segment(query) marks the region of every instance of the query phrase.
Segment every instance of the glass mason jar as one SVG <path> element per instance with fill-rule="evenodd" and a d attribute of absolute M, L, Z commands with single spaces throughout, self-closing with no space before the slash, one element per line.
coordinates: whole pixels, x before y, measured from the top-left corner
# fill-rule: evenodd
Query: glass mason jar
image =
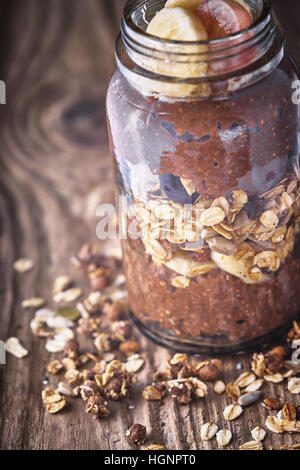
<path fill-rule="evenodd" d="M 299 232 L 300 220 L 299 109 L 294 98 L 297 77 L 294 65 L 285 52 L 283 34 L 267 0 L 246 0 L 255 21 L 250 27 L 234 35 L 212 41 L 184 42 L 160 39 L 144 32 L 151 18 L 166 2 L 159 0 L 131 0 L 126 5 L 116 46 L 117 69 L 110 83 L 107 100 L 108 125 L 114 165 L 117 198 L 121 215 L 122 245 L 130 309 L 135 320 L 144 333 L 160 343 L 184 351 L 217 353 L 239 351 L 262 344 L 282 334 L 300 310 L 300 255 Z"/>

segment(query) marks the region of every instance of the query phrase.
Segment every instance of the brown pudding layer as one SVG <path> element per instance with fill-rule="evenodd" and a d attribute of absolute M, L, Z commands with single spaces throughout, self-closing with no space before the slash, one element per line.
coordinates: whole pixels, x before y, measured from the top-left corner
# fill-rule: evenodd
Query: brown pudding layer
<path fill-rule="evenodd" d="M 268 282 L 261 284 L 247 284 L 238 278 L 220 270 L 212 270 L 208 274 L 196 277 L 192 279 L 189 286 L 183 290 L 172 287 L 170 280 L 174 275 L 172 271 L 164 266 L 157 266 L 152 260 L 151 256 L 145 254 L 144 246 L 141 240 L 123 240 L 124 266 L 131 309 L 134 314 L 142 323 L 180 338 L 214 337 L 222 336 L 233 342 L 247 340 L 264 335 L 295 318 L 299 311 L 300 301 L 300 242 L 294 252 Z"/>
<path fill-rule="evenodd" d="M 170 101 L 143 96 L 117 71 L 108 96 L 108 114 L 110 141 L 114 159 L 115 179 L 118 193 L 126 198 L 130 211 L 121 214 L 139 228 L 141 238 L 123 240 L 124 264 L 131 310 L 145 329 L 149 328 L 158 339 L 167 338 L 179 343 L 189 342 L 195 346 L 209 344 L 221 349 L 235 343 L 239 345 L 271 333 L 294 318 L 300 310 L 300 254 L 299 244 L 300 222 L 300 180 L 298 130 L 299 124 L 298 109 L 292 102 L 291 85 L 296 75 L 290 62 L 285 57 L 278 68 L 253 85 L 239 89 L 222 99 L 207 98 Z"/>

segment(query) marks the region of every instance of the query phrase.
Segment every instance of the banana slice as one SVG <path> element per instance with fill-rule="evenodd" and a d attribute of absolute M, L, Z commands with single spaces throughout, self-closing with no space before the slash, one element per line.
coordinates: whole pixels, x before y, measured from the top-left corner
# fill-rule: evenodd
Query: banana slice
<path fill-rule="evenodd" d="M 148 33 L 158 37 L 173 40 L 192 41 L 207 40 L 207 33 L 199 18 L 192 12 L 184 8 L 177 7 L 175 8 L 164 8 L 156 14 L 148 26 L 147 31 Z"/>
<path fill-rule="evenodd" d="M 269 280 L 269 276 L 262 274 L 259 279 L 253 279 L 249 274 L 249 266 L 246 261 L 242 259 L 238 260 L 233 256 L 228 256 L 218 253 L 214 251 L 211 251 L 211 258 L 220 269 L 239 278 L 248 284 L 252 284 L 265 282 Z"/>
<path fill-rule="evenodd" d="M 148 26 L 147 31 L 150 34 L 163 39 L 183 41 L 198 41 L 207 40 L 207 33 L 200 19 L 195 15 L 193 11 L 178 7 L 174 8 L 165 8 L 158 12 Z M 154 58 L 144 59 L 142 65 L 145 68 L 163 76 L 182 78 L 182 79 L 191 78 L 205 77 L 207 73 L 207 64 L 201 60 L 197 60 L 195 54 L 206 53 L 208 49 L 206 45 L 186 45 L 183 43 L 172 48 L 172 51 L 181 54 L 187 54 L 184 56 L 179 56 L 170 62 L 170 55 L 166 54 L 165 60 L 159 60 Z M 208 84 L 192 85 L 181 83 L 174 83 L 159 81 L 154 82 L 155 92 L 172 97 L 185 97 L 193 94 L 208 95 Z"/>
<path fill-rule="evenodd" d="M 178 251 L 173 258 L 169 261 L 162 263 L 166 266 L 177 273 L 187 277 L 194 277 L 206 274 L 216 267 L 215 263 L 211 261 L 199 263 L 192 259 L 189 255 L 185 253 L 181 253 Z"/>
<path fill-rule="evenodd" d="M 178 7 L 187 8 L 195 8 L 199 6 L 204 0 L 168 0 L 166 4 L 165 5 L 166 8 L 173 8 Z"/>

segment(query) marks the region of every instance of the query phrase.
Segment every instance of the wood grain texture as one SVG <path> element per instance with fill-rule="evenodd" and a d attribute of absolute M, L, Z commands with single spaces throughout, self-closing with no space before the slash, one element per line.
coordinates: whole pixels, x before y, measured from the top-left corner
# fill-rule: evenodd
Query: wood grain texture
<path fill-rule="evenodd" d="M 114 66 L 113 46 L 124 2 L 120 0 L 11 0 L 0 2 L 1 57 L 0 76 L 7 83 L 7 105 L 0 107 L 0 251 L 1 255 L 0 276 L 0 340 L 17 335 L 31 352 L 27 359 L 19 360 L 9 356 L 6 365 L 0 367 L 0 449 L 128 449 L 125 434 L 126 429 L 135 422 L 146 424 L 149 433 L 148 442 L 163 444 L 169 449 L 212 449 L 216 444 L 200 442 L 200 428 L 203 423 L 211 420 L 217 422 L 221 428 L 230 428 L 234 434 L 231 449 L 251 439 L 250 430 L 258 424 L 263 425 L 268 412 L 259 405 L 248 408 L 239 420 L 228 424 L 223 420 L 222 411 L 228 400 L 224 395 L 217 400 L 210 389 L 208 398 L 180 408 L 169 399 L 162 404 L 144 402 L 140 393 L 143 386 L 151 381 L 152 374 L 170 354 L 141 337 L 147 364 L 141 375 L 131 400 L 114 405 L 112 416 L 101 422 L 95 422 L 83 413 L 82 403 L 74 401 L 69 409 L 55 417 L 45 413 L 40 397 L 45 367 L 51 357 L 44 349 L 44 342 L 32 337 L 29 325 L 32 314 L 21 309 L 21 300 L 36 295 L 49 296 L 53 279 L 60 273 L 74 273 L 69 267 L 68 260 L 86 240 L 95 240 L 95 209 L 99 203 L 113 201 L 111 167 L 108 151 L 104 107 L 106 88 Z M 289 49 L 300 66 L 299 16 L 295 0 L 277 1 L 273 3 L 287 31 Z M 12 268 L 14 260 L 22 256 L 28 256 L 36 261 L 36 268 L 25 276 L 16 276 Z M 229 381 L 237 376 L 236 364 L 240 362 L 248 367 L 249 357 L 241 356 L 224 360 L 224 380 Z M 290 445 L 300 441 L 300 437 L 287 434 L 275 436 L 269 433 L 265 446 Z M 295 403 L 297 400 L 286 392 L 286 387 L 266 385 L 263 394 L 278 397 L 282 403 L 288 398 Z M 134 410 L 128 410 L 128 404 L 134 404 Z"/>

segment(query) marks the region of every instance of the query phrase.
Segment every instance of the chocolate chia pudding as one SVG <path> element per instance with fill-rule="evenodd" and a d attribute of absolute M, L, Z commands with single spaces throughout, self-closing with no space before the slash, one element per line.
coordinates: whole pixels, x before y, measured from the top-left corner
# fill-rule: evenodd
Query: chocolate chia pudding
<path fill-rule="evenodd" d="M 299 108 L 292 100 L 293 90 L 292 85 L 297 77 L 292 63 L 284 53 L 282 33 L 273 22 L 268 1 L 247 2 L 226 0 L 189 0 L 169 0 L 163 9 L 165 23 L 181 20 L 183 2 L 195 5 L 183 13 L 182 24 L 199 27 L 193 15 L 199 15 L 206 28 L 195 30 L 196 40 L 200 34 L 222 34 L 214 26 L 210 8 L 219 2 L 242 24 L 251 18 L 251 26 L 239 40 L 221 36 L 221 43 L 207 40 L 206 51 L 209 66 L 204 70 L 202 41 L 198 70 L 189 63 L 190 52 L 180 48 L 179 57 L 184 54 L 189 81 L 176 60 L 175 73 L 171 74 L 173 60 L 148 62 L 146 51 L 133 54 L 132 39 L 142 47 L 149 40 L 148 48 L 153 47 L 153 36 L 138 33 L 131 23 L 132 18 L 139 18 L 138 27 L 146 29 L 139 15 L 139 2 L 131 2 L 125 11 L 122 26 L 122 34 L 117 44 L 118 69 L 111 82 L 107 99 L 108 125 L 114 164 L 117 193 L 126 200 L 127 208 L 121 217 L 123 226 L 126 222 L 128 236 L 122 242 L 130 308 L 143 329 L 156 339 L 175 346 L 190 344 L 194 351 L 212 349 L 216 352 L 241 349 L 259 338 L 264 339 L 296 317 L 300 308 L 300 241 Z M 149 30 L 154 35 L 151 20 L 154 16 L 154 1 L 148 0 Z M 267 42 L 260 43 L 263 25 L 269 33 Z M 229 57 L 223 55 L 224 44 L 232 48 Z M 159 15 L 153 19 L 155 28 L 161 28 Z M 169 51 L 164 42 L 163 54 L 173 53 L 174 43 Z M 231 23 L 226 25 L 230 33 L 234 33 Z M 155 52 L 160 43 L 155 43 Z"/>

